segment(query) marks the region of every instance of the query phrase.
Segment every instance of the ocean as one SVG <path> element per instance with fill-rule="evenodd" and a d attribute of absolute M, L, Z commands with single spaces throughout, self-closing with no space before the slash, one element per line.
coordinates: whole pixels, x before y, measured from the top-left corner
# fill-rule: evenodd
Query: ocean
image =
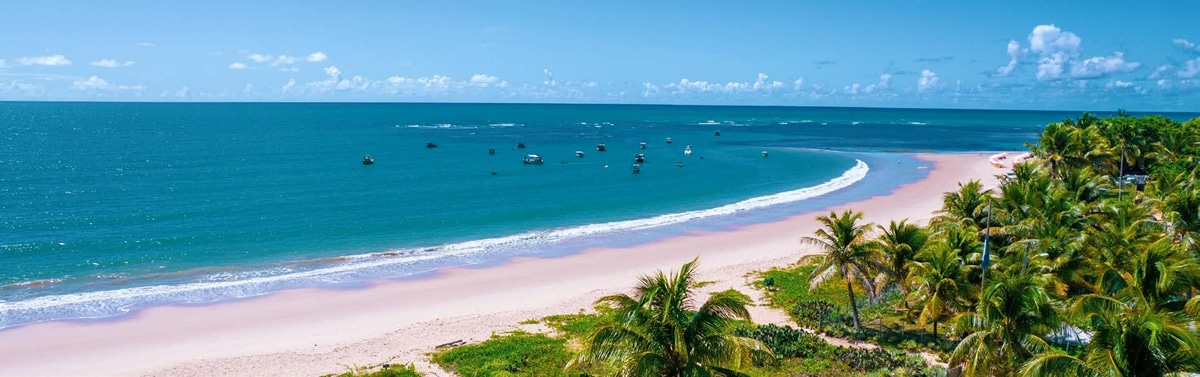
<path fill-rule="evenodd" d="M 1063 112 L 827 108 L 516 104 L 48 103 L 10 102 L 0 106 L 0 329 L 48 320 L 105 318 L 156 305 L 207 303 L 254 296 L 297 287 L 356 287 L 369 280 L 416 277 L 440 267 L 491 265 L 517 255 L 550 256 L 568 254 L 590 246 L 637 243 L 687 231 L 776 218 L 888 190 L 923 173 L 890 165 L 913 166 L 912 151 L 956 152 L 1022 149 L 1047 124 L 1079 113 Z M 527 153 L 543 156 L 543 165 L 522 164 Z M 630 169 L 637 152 L 646 156 L 638 174 Z M 362 156 L 373 155 L 374 165 L 362 165 Z"/>

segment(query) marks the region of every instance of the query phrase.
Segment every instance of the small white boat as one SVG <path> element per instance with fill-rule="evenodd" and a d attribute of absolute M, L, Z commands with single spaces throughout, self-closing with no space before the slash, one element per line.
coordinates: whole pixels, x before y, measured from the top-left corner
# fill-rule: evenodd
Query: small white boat
<path fill-rule="evenodd" d="M 598 152 L 602 152 L 606 151 L 606 147 L 605 144 L 601 143 L 600 143 L 596 145 L 596 148 Z"/>
<path fill-rule="evenodd" d="M 362 159 L 362 164 L 365 165 L 370 165 L 374 164 L 374 160 L 372 156 L 368 155 L 364 155 Z"/>
<path fill-rule="evenodd" d="M 671 137 L 667 137 L 665 141 L 668 144 L 672 144 L 673 142 L 672 138 Z"/>
<path fill-rule="evenodd" d="M 763 157 L 768 157 L 769 154 L 768 151 L 764 150 L 761 152 Z"/>
<path fill-rule="evenodd" d="M 646 149 L 646 142 L 641 142 L 640 145 L 640 149 Z"/>
<path fill-rule="evenodd" d="M 644 154 L 640 153 L 639 153 L 635 155 L 634 160 L 637 163 L 643 163 L 644 161 Z"/>
<path fill-rule="evenodd" d="M 640 165 L 635 163 L 631 165 L 631 172 L 635 174 L 641 173 L 640 172 Z"/>
<path fill-rule="evenodd" d="M 584 157 L 584 152 L 582 151 L 577 151 L 576 150 L 575 155 L 580 158 Z"/>
<path fill-rule="evenodd" d="M 543 159 L 537 154 L 530 154 L 524 157 L 522 162 L 525 164 L 529 164 L 540 165 L 544 163 Z"/>
<path fill-rule="evenodd" d="M 689 145 L 685 148 L 684 153 L 684 155 L 691 155 L 693 151 L 692 150 L 691 145 Z"/>

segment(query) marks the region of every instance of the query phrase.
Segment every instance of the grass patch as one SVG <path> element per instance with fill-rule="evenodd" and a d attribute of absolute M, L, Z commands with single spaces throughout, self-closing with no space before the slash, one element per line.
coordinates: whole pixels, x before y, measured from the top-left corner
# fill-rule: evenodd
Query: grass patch
<path fill-rule="evenodd" d="M 520 331 L 510 333 L 493 335 L 491 339 L 480 343 L 460 346 L 435 354 L 432 359 L 433 362 L 464 377 L 485 376 L 522 376 L 537 377 L 572 376 L 564 368 L 568 362 L 574 358 L 574 354 L 566 345 L 566 339 L 549 337 L 543 334 L 532 334 Z"/>
<path fill-rule="evenodd" d="M 589 313 L 582 310 L 576 314 L 553 315 L 542 318 L 540 321 L 564 336 L 571 338 L 580 339 L 584 338 L 590 334 L 592 330 L 605 323 L 610 322 L 613 318 L 613 309 L 602 306 L 595 308 L 594 312 Z"/>
<path fill-rule="evenodd" d="M 337 375 L 331 374 L 322 377 L 424 377 L 421 373 L 417 372 L 412 365 L 398 365 L 383 364 L 371 366 L 357 367 L 348 368 L 352 370 Z M 380 367 L 380 370 L 375 371 L 373 370 Z"/>

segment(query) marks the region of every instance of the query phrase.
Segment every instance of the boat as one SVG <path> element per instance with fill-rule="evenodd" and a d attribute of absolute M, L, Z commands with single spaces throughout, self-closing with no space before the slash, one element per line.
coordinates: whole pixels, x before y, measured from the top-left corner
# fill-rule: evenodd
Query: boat
<path fill-rule="evenodd" d="M 715 131 L 714 134 L 714 136 L 719 136 L 721 135 L 720 131 Z"/>
<path fill-rule="evenodd" d="M 665 141 L 668 144 L 672 144 L 673 142 L 672 138 L 671 137 L 667 137 Z"/>
<path fill-rule="evenodd" d="M 640 172 L 640 165 L 636 163 L 633 163 L 631 167 L 631 172 L 635 174 L 641 173 Z"/>
<path fill-rule="evenodd" d="M 362 159 L 362 164 L 365 165 L 371 165 L 375 162 L 374 161 L 373 157 L 369 155 L 364 155 Z"/>
<path fill-rule="evenodd" d="M 427 148 L 437 148 L 438 146 L 438 145 L 432 142 L 427 142 L 426 147 Z"/>
<path fill-rule="evenodd" d="M 525 149 L 526 147 L 525 143 L 524 141 L 520 141 L 517 146 L 518 149 Z"/>
<path fill-rule="evenodd" d="M 681 161 L 679 161 L 674 165 L 677 167 L 683 167 L 684 165 L 685 164 Z"/>
<path fill-rule="evenodd" d="M 646 149 L 646 142 L 641 142 L 640 145 L 640 149 Z"/>
<path fill-rule="evenodd" d="M 692 150 L 691 145 L 687 145 L 689 146 L 686 146 L 684 151 L 684 155 L 689 155 L 689 157 L 692 153 Z"/>
<path fill-rule="evenodd" d="M 541 156 L 537 154 L 529 154 L 523 158 L 522 162 L 525 164 L 529 164 L 540 165 L 544 163 L 544 162 Z"/>
<path fill-rule="evenodd" d="M 489 148 L 489 155 L 494 155 L 495 153 L 495 148 Z"/>
<path fill-rule="evenodd" d="M 584 157 L 584 152 L 582 151 L 577 151 L 576 150 L 575 155 L 580 158 Z"/>
<path fill-rule="evenodd" d="M 639 153 L 635 155 L 634 160 L 635 162 L 639 163 L 643 163 L 644 161 L 644 154 L 640 153 Z"/>
<path fill-rule="evenodd" d="M 764 150 L 761 152 L 763 157 L 768 157 L 768 151 Z"/>
<path fill-rule="evenodd" d="M 603 152 L 607 149 L 606 148 L 605 144 L 601 143 L 600 143 L 596 145 L 596 147 L 597 151 L 602 152 Z"/>

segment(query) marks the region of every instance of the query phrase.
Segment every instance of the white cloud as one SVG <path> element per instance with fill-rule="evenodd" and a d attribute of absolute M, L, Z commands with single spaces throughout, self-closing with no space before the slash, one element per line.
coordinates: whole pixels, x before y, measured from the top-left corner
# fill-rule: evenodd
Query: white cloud
<path fill-rule="evenodd" d="M 285 55 L 279 55 L 271 65 L 290 65 L 295 63 L 298 59 L 297 57 Z"/>
<path fill-rule="evenodd" d="M 643 93 L 643 97 L 648 97 L 659 92 L 659 88 L 655 85 L 649 82 L 644 82 L 643 85 L 644 89 Z"/>
<path fill-rule="evenodd" d="M 859 82 L 854 84 L 844 87 L 843 91 L 847 93 L 848 94 L 854 95 L 858 94 L 860 86 Z"/>
<path fill-rule="evenodd" d="M 757 78 L 752 87 L 755 90 L 766 90 L 768 91 L 778 89 L 782 87 L 784 83 L 777 81 L 768 81 L 769 76 L 764 73 L 758 73 Z"/>
<path fill-rule="evenodd" d="M 1158 88 L 1161 89 L 1168 89 L 1170 86 L 1168 81 L 1163 79 L 1161 79 L 1156 82 Z"/>
<path fill-rule="evenodd" d="M 1181 78 L 1191 78 L 1195 77 L 1200 76 L 1200 57 L 1187 61 L 1184 67 L 1178 72 L 1177 71 L 1177 76 Z"/>
<path fill-rule="evenodd" d="M 235 62 L 228 65 L 228 68 L 231 69 L 235 70 L 239 70 L 247 68 L 246 64 L 239 62 Z"/>
<path fill-rule="evenodd" d="M 136 44 L 136 46 L 146 48 L 153 48 L 157 47 L 157 45 L 153 43 L 147 42 L 141 42 Z"/>
<path fill-rule="evenodd" d="M 247 83 L 244 88 L 243 90 L 243 94 L 248 94 L 252 92 L 253 90 L 253 84 L 251 83 Z"/>
<path fill-rule="evenodd" d="M 1108 88 L 1129 88 L 1135 85 L 1131 82 L 1124 81 L 1118 80 L 1114 80 L 1109 82 L 1105 85 Z"/>
<path fill-rule="evenodd" d="M 17 60 L 22 65 L 31 65 L 54 66 L 66 66 L 71 65 L 71 61 L 66 58 L 62 55 L 53 55 L 51 56 L 23 57 Z"/>
<path fill-rule="evenodd" d="M 7 66 L 7 64 L 5 60 L 4 59 L 0 59 L 0 68 L 6 68 Z"/>
<path fill-rule="evenodd" d="M 793 88 L 794 90 L 798 90 L 802 88 L 804 82 L 804 78 L 802 77 L 793 81 Z"/>
<path fill-rule="evenodd" d="M 280 72 L 297 72 L 301 70 L 297 67 L 284 67 L 279 69 Z"/>
<path fill-rule="evenodd" d="M 922 71 L 921 76 L 918 80 L 918 91 L 921 92 L 927 91 L 936 88 L 939 84 L 940 79 L 938 78 L 936 73 L 927 69 Z"/>
<path fill-rule="evenodd" d="M 551 86 L 556 86 L 557 82 L 554 77 L 552 72 L 547 68 L 543 68 L 543 73 L 545 74 L 546 78 L 543 82 L 544 85 Z"/>
<path fill-rule="evenodd" d="M 1156 80 L 1162 77 L 1163 74 L 1170 70 L 1174 68 L 1171 64 L 1168 64 L 1157 67 L 1154 72 L 1151 73 L 1147 78 L 1152 80 Z"/>
<path fill-rule="evenodd" d="M 1008 76 L 1011 72 L 1018 64 L 1020 56 L 1020 44 L 1014 40 L 1009 40 L 1007 47 L 1007 53 L 1010 57 L 1010 60 L 1008 64 L 997 69 L 996 75 L 1000 76 Z"/>
<path fill-rule="evenodd" d="M 175 97 L 182 98 L 187 98 L 189 95 L 190 90 L 187 86 L 183 86 L 183 87 L 174 93 Z"/>
<path fill-rule="evenodd" d="M 282 88 L 282 92 L 284 93 L 288 93 L 296 87 L 296 82 L 294 78 L 293 79 L 289 79 L 289 80 Z"/>
<path fill-rule="evenodd" d="M 103 89 L 108 88 L 109 84 L 108 82 L 96 76 L 92 76 L 86 80 L 82 80 L 74 81 L 72 87 L 77 90 Z"/>
<path fill-rule="evenodd" d="M 126 61 L 123 63 L 117 61 L 113 59 L 101 59 L 103 60 L 95 61 L 89 63 L 94 66 L 109 68 L 114 68 L 126 66 L 130 66 L 136 64 L 134 61 Z"/>
<path fill-rule="evenodd" d="M 593 88 L 597 86 L 598 84 L 594 81 L 590 81 L 584 84 L 584 86 L 588 88 Z"/>
<path fill-rule="evenodd" d="M 341 73 L 341 71 L 335 66 L 330 66 L 326 68 L 325 67 L 324 71 L 327 75 L 331 76 L 332 79 L 338 79 Z"/>
<path fill-rule="evenodd" d="M 327 59 L 327 55 L 322 52 L 315 52 L 307 56 L 306 61 L 309 62 L 321 62 Z"/>
<path fill-rule="evenodd" d="M 1076 78 L 1093 78 L 1102 76 L 1113 73 L 1129 72 L 1139 67 L 1142 64 L 1135 62 L 1126 62 L 1122 52 L 1114 52 L 1114 55 L 1110 57 L 1094 57 L 1077 62 L 1071 63 L 1071 77 Z"/>
<path fill-rule="evenodd" d="M 1173 44 L 1183 49 L 1198 52 L 1200 52 L 1200 46 L 1195 43 L 1183 38 L 1174 38 L 1172 41 Z"/>
<path fill-rule="evenodd" d="M 867 85 L 863 90 L 864 93 L 874 93 L 872 92 L 887 90 L 890 86 L 890 82 L 893 76 L 889 73 L 885 73 L 880 76 L 880 80 L 878 83 Z"/>
<path fill-rule="evenodd" d="M 471 85 L 482 87 L 486 87 L 495 83 L 499 82 L 499 78 L 495 76 L 491 76 L 484 74 L 476 74 L 471 77 L 470 81 L 469 81 Z"/>
<path fill-rule="evenodd" d="M 252 54 L 247 57 L 248 59 L 257 63 L 264 63 L 272 60 L 272 56 L 268 55 L 260 54 Z"/>

